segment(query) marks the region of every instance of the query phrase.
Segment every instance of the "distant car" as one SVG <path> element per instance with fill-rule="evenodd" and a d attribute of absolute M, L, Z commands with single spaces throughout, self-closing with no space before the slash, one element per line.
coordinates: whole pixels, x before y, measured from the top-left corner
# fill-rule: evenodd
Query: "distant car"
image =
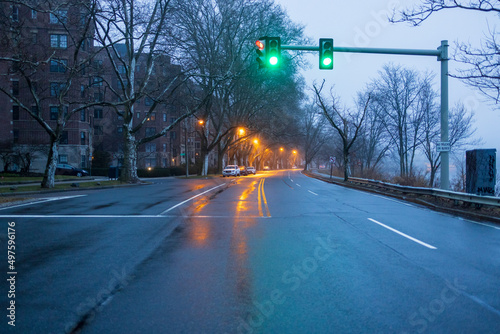
<path fill-rule="evenodd" d="M 248 174 L 248 172 L 245 166 L 241 166 L 239 167 L 240 169 L 240 175 L 245 176 L 249 175 Z"/>
<path fill-rule="evenodd" d="M 230 176 L 240 176 L 241 174 L 239 166 L 235 165 L 229 165 L 225 167 L 222 172 L 223 176 L 223 177 Z"/>
<path fill-rule="evenodd" d="M 89 174 L 87 171 L 79 168 L 74 167 L 68 164 L 57 164 L 55 174 L 58 175 L 68 175 L 80 177 L 84 176 L 88 176 Z"/>
<path fill-rule="evenodd" d="M 269 166 L 264 166 L 263 170 L 267 171 L 271 169 L 270 168 Z"/>
<path fill-rule="evenodd" d="M 246 167 L 246 170 L 248 174 L 254 174 L 254 175 L 256 174 L 256 170 L 255 167 L 251 166 L 247 166 L 249 167 Z"/>

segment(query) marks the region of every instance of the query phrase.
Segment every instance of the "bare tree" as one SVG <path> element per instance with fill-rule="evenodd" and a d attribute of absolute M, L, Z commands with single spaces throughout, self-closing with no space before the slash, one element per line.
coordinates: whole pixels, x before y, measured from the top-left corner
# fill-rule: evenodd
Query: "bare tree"
<path fill-rule="evenodd" d="M 315 92 L 317 104 L 321 109 L 324 116 L 330 124 L 337 132 L 341 139 L 344 170 L 344 181 L 348 180 L 350 173 L 349 169 L 350 157 L 350 150 L 358 138 L 359 133 L 365 118 L 371 97 L 369 94 L 366 98 L 366 101 L 363 108 L 352 111 L 348 109 L 340 107 L 338 101 L 331 92 L 331 107 L 327 107 L 321 93 L 325 82 L 324 80 L 319 88 L 315 84 L 313 87 Z"/>
<path fill-rule="evenodd" d="M 477 88 L 484 94 L 498 103 L 500 98 L 500 65 L 498 61 L 500 54 L 500 47 L 498 43 L 498 32 L 494 30 L 489 30 L 485 39 L 480 47 L 475 47 L 467 43 L 458 43 L 457 53 L 454 58 L 468 67 L 463 70 L 459 70 L 458 74 L 452 74 L 452 76 L 463 80 L 470 85 Z M 459 9 L 486 13 L 490 13 L 498 17 L 500 10 L 500 2 L 489 0 L 421 0 L 420 4 L 412 8 L 395 13 L 391 19 L 392 22 L 408 22 L 415 26 L 420 25 L 434 13 L 445 10 L 455 9 Z"/>
<path fill-rule="evenodd" d="M 189 90 L 189 76 L 182 72 L 180 67 L 170 64 L 171 55 L 175 53 L 169 40 L 165 37 L 171 26 L 171 18 L 174 9 L 170 0 L 156 0 L 152 2 L 139 0 L 108 0 L 100 2 L 94 20 L 96 27 L 96 39 L 101 49 L 99 54 L 103 55 L 110 67 L 108 75 L 103 78 L 104 91 L 108 92 L 100 103 L 114 110 L 123 122 L 123 168 L 120 178 L 127 182 L 137 182 L 137 153 L 138 147 L 164 135 L 182 121 L 196 112 L 207 102 L 196 90 L 184 96 L 192 102 L 185 103 L 185 107 L 174 121 L 157 131 L 144 131 L 145 124 L 160 107 L 165 106 L 181 87 Z M 136 108 L 139 101 L 146 101 L 147 112 L 137 113 Z M 118 84 L 114 85 L 112 80 L 117 80 Z"/>
<path fill-rule="evenodd" d="M 368 106 L 366 118 L 360 132 L 359 139 L 356 145 L 356 150 L 361 161 L 362 175 L 367 174 L 373 175 L 386 156 L 391 144 L 391 139 L 385 130 L 385 128 L 383 120 L 384 114 L 381 108 L 380 104 L 372 103 Z M 371 91 L 367 89 L 367 91 L 358 95 L 357 103 L 362 105 Z"/>
<path fill-rule="evenodd" d="M 385 66 L 380 73 L 381 77 L 373 81 L 371 89 L 373 90 L 374 98 L 374 103 L 378 105 L 378 109 L 384 113 L 382 119 L 387 133 L 391 138 L 399 164 L 400 176 L 405 177 L 411 176 L 413 171 L 413 164 L 418 147 L 421 141 L 420 139 L 423 113 L 417 102 L 421 91 L 422 83 L 430 79 L 426 78 L 421 81 L 417 72 L 398 66 L 391 64 Z"/>
<path fill-rule="evenodd" d="M 203 93 L 210 96 L 199 115 L 205 122 L 204 129 L 200 132 L 201 138 L 203 166 L 202 173 L 206 175 L 208 167 L 208 154 L 217 147 L 224 152 L 231 144 L 235 129 L 240 126 L 247 126 L 253 131 L 260 119 L 267 118 L 263 114 L 275 109 L 278 98 L 288 86 L 296 84 L 293 80 L 286 80 L 294 77 L 295 70 L 291 65 L 286 72 L 269 73 L 257 72 L 257 64 L 254 59 L 255 52 L 254 41 L 261 36 L 269 34 L 280 34 L 284 40 L 294 40 L 301 36 L 302 30 L 289 21 L 285 12 L 278 6 L 269 1 L 253 0 L 232 0 L 228 1 L 190 0 L 176 2 L 175 25 L 171 32 L 171 36 L 178 48 L 179 62 L 192 73 L 193 77 Z M 273 21 L 279 23 L 271 25 Z"/>
<path fill-rule="evenodd" d="M 331 137 L 325 130 L 326 117 L 321 117 L 321 110 L 319 113 L 316 105 L 312 104 L 313 105 L 306 105 L 304 108 L 302 120 L 303 127 L 304 147 L 304 153 L 305 163 L 304 170 L 307 170 L 309 165 L 321 149 L 325 143 L 332 139 Z"/>

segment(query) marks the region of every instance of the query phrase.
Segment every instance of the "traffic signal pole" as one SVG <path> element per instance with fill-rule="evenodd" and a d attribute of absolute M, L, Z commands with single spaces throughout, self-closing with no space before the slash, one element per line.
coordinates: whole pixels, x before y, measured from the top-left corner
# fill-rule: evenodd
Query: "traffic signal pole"
<path fill-rule="evenodd" d="M 449 146 L 448 121 L 449 114 L 448 110 L 449 106 L 448 88 L 448 49 L 449 45 L 447 40 L 443 40 L 437 50 L 409 49 L 377 48 L 345 47 L 334 46 L 332 51 L 337 52 L 357 53 L 378 54 L 407 55 L 418 56 L 435 56 L 441 63 L 441 141 L 445 146 Z M 449 190 L 449 151 L 441 150 L 441 189 L 445 190 Z M 281 45 L 281 50 L 308 51 L 315 51 L 319 52 L 319 46 L 307 46 Z"/>

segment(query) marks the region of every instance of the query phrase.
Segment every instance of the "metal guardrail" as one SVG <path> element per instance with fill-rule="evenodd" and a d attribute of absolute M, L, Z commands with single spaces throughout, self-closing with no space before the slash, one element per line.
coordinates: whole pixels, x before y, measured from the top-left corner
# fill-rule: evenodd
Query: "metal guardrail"
<path fill-rule="evenodd" d="M 482 196 L 439 189 L 431 188 L 417 187 L 403 186 L 375 180 L 364 179 L 360 178 L 350 177 L 348 182 L 356 184 L 361 184 L 370 186 L 399 192 L 405 194 L 412 194 L 433 196 L 479 205 L 486 205 L 500 207 L 500 197 Z M 329 176 L 324 176 L 316 173 L 323 178 L 329 180 Z M 344 179 L 336 178 L 338 182 L 338 179 L 342 180 Z"/>

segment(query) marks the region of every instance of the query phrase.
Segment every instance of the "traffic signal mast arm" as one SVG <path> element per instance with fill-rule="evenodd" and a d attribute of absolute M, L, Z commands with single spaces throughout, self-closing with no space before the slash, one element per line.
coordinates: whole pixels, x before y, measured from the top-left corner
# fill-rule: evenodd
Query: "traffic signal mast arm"
<path fill-rule="evenodd" d="M 430 56 L 437 56 L 441 61 L 442 54 L 442 50 L 439 49 L 435 50 L 406 49 L 379 48 L 371 48 L 349 47 L 342 47 L 334 46 L 332 51 L 336 52 L 361 53 L 382 54 L 409 55 Z M 319 52 L 320 49 L 319 46 L 310 46 L 288 45 L 281 45 L 281 50 L 311 51 Z"/>

